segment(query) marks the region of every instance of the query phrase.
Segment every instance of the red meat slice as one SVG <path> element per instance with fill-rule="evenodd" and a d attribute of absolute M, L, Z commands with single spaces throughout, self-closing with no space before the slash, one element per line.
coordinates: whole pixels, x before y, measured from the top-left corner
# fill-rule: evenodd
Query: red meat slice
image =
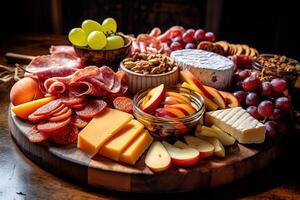
<path fill-rule="evenodd" d="M 52 45 L 50 49 L 50 54 L 63 53 L 61 52 L 66 53 L 75 57 L 77 57 L 77 55 L 75 51 L 73 46 L 65 45 Z"/>
<path fill-rule="evenodd" d="M 100 113 L 106 108 L 107 104 L 105 101 L 96 99 L 92 99 L 94 100 L 89 100 L 84 108 L 77 110 L 76 109 L 76 114 L 81 117 L 84 118 L 91 118 Z"/>
<path fill-rule="evenodd" d="M 114 107 L 119 110 L 125 112 L 132 114 L 133 112 L 133 103 L 132 99 L 131 99 L 127 97 L 118 97 L 114 99 L 113 102 Z"/>
<path fill-rule="evenodd" d="M 33 111 L 32 115 L 37 115 L 35 116 L 42 115 L 48 115 L 50 114 L 62 105 L 62 101 L 60 99 L 56 99 L 46 104 L 39 108 L 34 112 Z"/>
<path fill-rule="evenodd" d="M 78 135 L 78 131 L 77 127 L 71 125 L 67 125 L 59 129 L 52 133 L 51 137 L 50 137 L 52 141 L 58 144 L 62 144 L 65 145 L 74 143 L 77 139 Z"/>
<path fill-rule="evenodd" d="M 65 120 L 65 119 L 70 117 L 72 113 L 72 111 L 69 107 L 67 111 L 67 112 L 64 113 L 60 115 L 50 117 L 49 120 L 51 122 L 56 122 L 60 121 Z"/>
<path fill-rule="evenodd" d="M 34 125 L 30 130 L 28 134 L 28 139 L 29 137 L 30 142 L 34 143 L 38 143 L 44 141 L 48 139 L 48 136 L 47 135 L 42 133 L 38 131 L 36 125 Z"/>
<path fill-rule="evenodd" d="M 63 109 L 58 112 L 52 114 L 52 117 L 58 116 L 63 114 L 69 110 L 67 109 L 69 109 L 66 105 Z"/>
<path fill-rule="evenodd" d="M 81 129 L 85 127 L 89 122 L 92 119 L 90 118 L 82 118 L 77 115 L 73 115 L 71 116 L 71 120 L 70 124 L 76 127 Z"/>
<path fill-rule="evenodd" d="M 63 101 L 61 102 L 67 106 L 70 106 L 71 105 L 83 103 L 85 101 L 85 97 L 83 96 L 77 96 L 73 95 L 68 92 L 66 92 L 60 96 L 60 100 Z"/>
<path fill-rule="evenodd" d="M 52 122 L 44 122 L 37 125 L 37 130 L 42 131 L 40 132 L 47 133 L 48 135 L 52 135 L 54 131 L 63 127 L 67 125 L 71 120 L 70 116 L 69 118 L 65 119 L 64 121 Z"/>

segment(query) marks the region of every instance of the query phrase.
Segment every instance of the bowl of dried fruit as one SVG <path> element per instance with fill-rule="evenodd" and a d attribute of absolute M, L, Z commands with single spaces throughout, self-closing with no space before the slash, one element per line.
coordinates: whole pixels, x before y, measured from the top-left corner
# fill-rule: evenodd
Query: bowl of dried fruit
<path fill-rule="evenodd" d="M 177 64 L 174 60 L 169 57 L 165 55 L 148 53 L 136 53 L 133 57 L 129 58 L 125 58 L 120 64 L 120 69 L 126 73 L 128 78 L 128 91 L 133 94 L 139 91 L 150 88 L 154 87 L 160 84 L 171 85 L 177 85 L 179 78 L 179 68 Z"/>

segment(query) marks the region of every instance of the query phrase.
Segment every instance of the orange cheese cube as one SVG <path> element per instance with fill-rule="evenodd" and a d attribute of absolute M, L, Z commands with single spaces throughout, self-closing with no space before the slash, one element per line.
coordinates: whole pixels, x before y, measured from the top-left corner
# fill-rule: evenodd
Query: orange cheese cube
<path fill-rule="evenodd" d="M 133 141 L 133 143 L 122 153 L 121 154 L 119 160 L 128 164 L 134 165 L 138 159 L 150 145 L 152 143 L 153 139 L 152 137 L 147 130 L 143 130 L 143 132 L 139 135 L 137 139 Z"/>
<path fill-rule="evenodd" d="M 100 149 L 99 154 L 109 158 L 117 161 L 119 160 L 119 156 L 128 145 L 140 134 L 144 127 L 145 126 L 138 121 L 133 119 L 124 127 L 111 139 L 102 147 Z"/>
<path fill-rule="evenodd" d="M 112 109 L 106 109 L 108 110 L 96 116 L 90 121 L 86 127 L 82 129 L 78 136 L 77 147 L 82 150 L 86 152 L 92 156 L 94 156 L 104 144 L 106 142 L 110 139 L 128 123 L 133 117 L 133 116 L 127 113 L 118 110 Z"/>

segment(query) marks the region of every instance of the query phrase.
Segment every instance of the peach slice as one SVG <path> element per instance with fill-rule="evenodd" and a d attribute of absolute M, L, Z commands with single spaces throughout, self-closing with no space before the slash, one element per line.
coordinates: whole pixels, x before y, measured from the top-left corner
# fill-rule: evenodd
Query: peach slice
<path fill-rule="evenodd" d="M 201 83 L 190 71 L 186 70 L 182 70 L 181 72 L 180 70 L 180 74 L 181 80 L 186 82 L 199 90 L 199 91 L 196 92 L 200 92 L 199 93 L 204 95 L 211 100 L 213 100 L 214 97 L 205 89 Z"/>
<path fill-rule="evenodd" d="M 149 113 L 156 109 L 158 106 L 163 100 L 165 96 L 166 90 L 166 88 L 164 84 L 162 84 L 150 90 L 147 94 L 143 99 L 142 104 L 141 102 L 140 108 L 145 112 Z"/>
<path fill-rule="evenodd" d="M 161 172 L 167 170 L 171 165 L 171 158 L 168 152 L 162 143 L 158 141 L 154 141 L 156 142 L 153 142 L 148 151 L 145 158 L 145 163 L 148 168 L 154 172 Z"/>
<path fill-rule="evenodd" d="M 227 106 L 231 108 L 240 106 L 240 104 L 236 97 L 230 93 L 228 92 L 223 91 L 219 91 L 220 93 L 224 98 L 227 104 Z"/>
<path fill-rule="evenodd" d="M 163 141 L 163 144 L 167 150 L 171 158 L 172 162 L 173 163 L 178 166 L 183 167 L 189 167 L 193 166 L 198 163 L 199 159 L 199 151 L 196 150 L 196 149 L 188 147 L 186 148 L 178 148 L 172 145 L 167 142 Z"/>
<path fill-rule="evenodd" d="M 156 109 L 156 116 L 163 117 L 179 118 L 187 116 L 185 114 L 185 113 L 180 110 L 181 109 L 169 107 L 163 107 L 165 108 L 160 108 Z"/>
<path fill-rule="evenodd" d="M 218 105 L 215 103 L 210 99 L 205 96 L 198 91 L 200 90 L 196 88 L 191 86 L 191 85 L 186 82 L 184 82 L 183 84 L 182 82 L 182 87 L 184 87 L 195 91 L 201 94 L 203 98 L 205 103 L 205 107 L 210 111 L 213 111 L 218 109 Z"/>
<path fill-rule="evenodd" d="M 175 104 L 171 105 L 165 105 L 165 107 L 167 107 L 176 108 L 180 110 L 186 115 L 191 115 L 195 113 L 196 111 L 196 109 L 190 104 Z"/>
<path fill-rule="evenodd" d="M 57 97 L 52 96 L 51 97 L 47 97 L 40 99 L 32 101 L 17 105 L 18 106 L 13 106 L 11 109 L 17 116 L 24 119 L 28 119 L 28 116 L 34 112 L 36 110 L 42 106 L 48 103 L 56 98 Z"/>
<path fill-rule="evenodd" d="M 172 97 L 176 97 L 181 99 L 187 103 L 190 103 L 190 99 L 187 97 L 177 92 L 167 91 L 166 94 L 166 96 Z"/>
<path fill-rule="evenodd" d="M 198 150 L 200 153 L 200 158 L 205 158 L 210 156 L 213 155 L 214 151 L 214 146 L 208 142 L 193 136 L 187 136 L 189 135 L 185 136 L 184 137 L 184 138 L 188 145 L 193 148 Z"/>
<path fill-rule="evenodd" d="M 226 107 L 225 97 L 224 99 L 223 97 L 220 93 L 219 91 L 212 87 L 206 86 L 203 85 L 204 88 L 214 96 L 213 101 L 220 107 L 218 108 L 225 109 Z"/>

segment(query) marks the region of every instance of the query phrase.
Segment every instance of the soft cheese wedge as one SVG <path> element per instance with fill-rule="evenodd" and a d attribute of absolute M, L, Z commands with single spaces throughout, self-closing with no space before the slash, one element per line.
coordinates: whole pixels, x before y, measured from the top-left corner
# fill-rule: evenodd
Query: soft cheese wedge
<path fill-rule="evenodd" d="M 136 139 L 143 129 L 144 127 L 145 126 L 138 121 L 133 119 L 124 127 L 111 139 L 103 145 L 98 153 L 101 155 L 117 161 L 119 160 L 119 156 L 130 143 Z"/>
<path fill-rule="evenodd" d="M 81 149 L 92 156 L 94 156 L 106 142 L 110 139 L 119 131 L 125 126 L 126 126 L 129 121 L 132 120 L 133 116 L 127 113 L 113 109 L 108 109 L 108 110 L 96 116 L 90 121 L 86 127 L 82 129 L 78 136 L 78 140 L 77 147 Z"/>
<path fill-rule="evenodd" d="M 214 125 L 233 136 L 235 138 L 241 143 L 247 144 L 254 143 L 260 143 L 264 142 L 265 138 L 266 128 L 263 124 L 254 118 L 245 110 L 240 107 L 236 107 L 234 108 L 226 109 L 208 112 L 206 113 L 205 118 L 205 123 L 210 125 Z"/>

